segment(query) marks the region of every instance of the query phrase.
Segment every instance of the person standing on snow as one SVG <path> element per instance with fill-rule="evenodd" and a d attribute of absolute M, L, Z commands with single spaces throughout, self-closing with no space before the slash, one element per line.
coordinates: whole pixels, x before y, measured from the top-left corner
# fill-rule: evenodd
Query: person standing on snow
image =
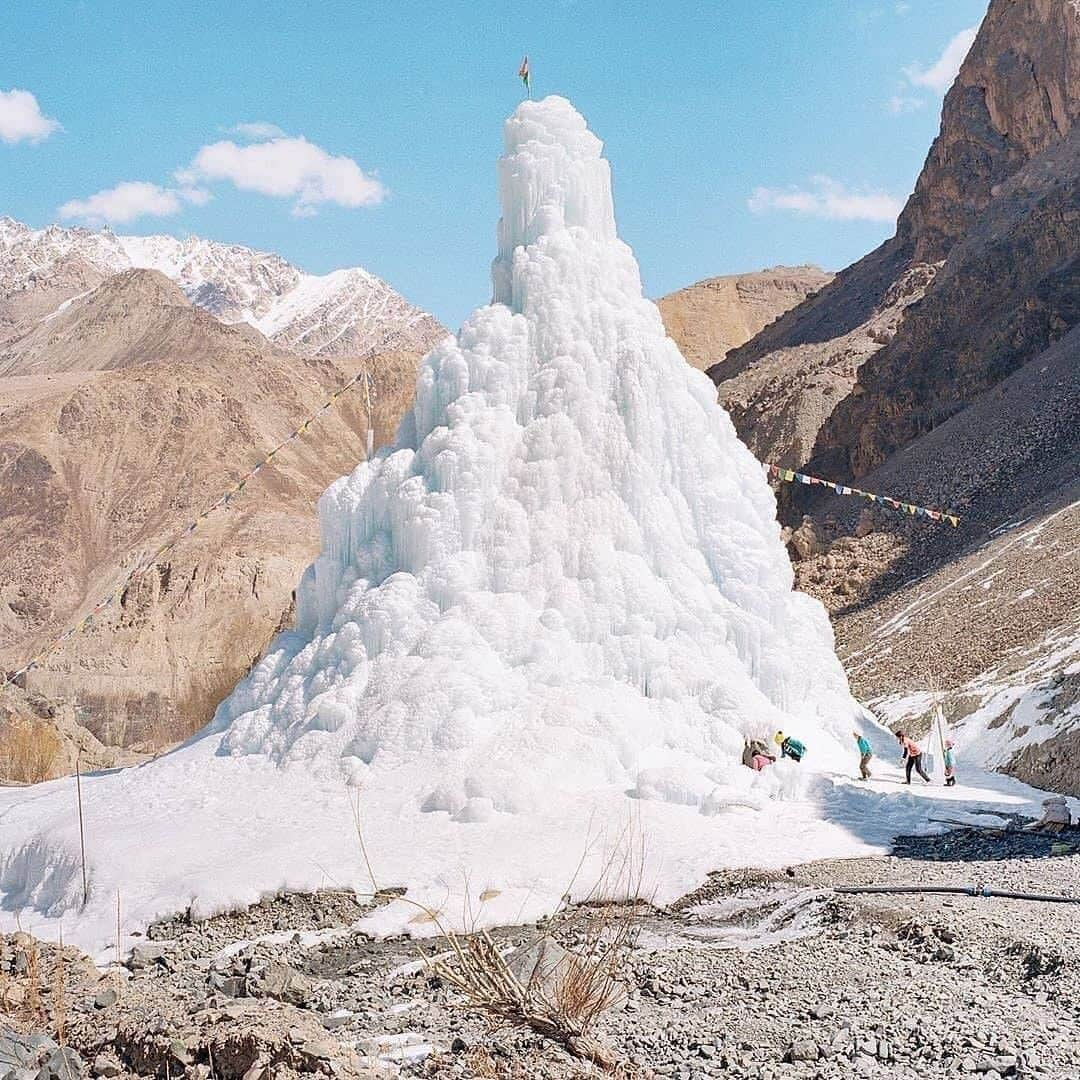
<path fill-rule="evenodd" d="M 861 779 L 869 779 L 871 775 L 869 768 L 869 764 L 872 757 L 872 749 L 869 743 L 862 734 L 856 731 L 852 733 L 856 741 L 860 756 L 859 766 Z"/>
<path fill-rule="evenodd" d="M 905 784 L 910 784 L 913 768 L 927 784 L 932 780 L 923 767 L 921 759 L 922 751 L 915 741 L 902 732 L 898 732 L 896 737 L 902 748 L 903 752 L 902 759 L 905 763 Z"/>
<path fill-rule="evenodd" d="M 805 746 L 798 740 L 784 734 L 782 731 L 777 731 L 774 737 L 774 741 L 780 748 L 782 757 L 788 757 L 796 762 L 800 762 L 806 751 Z"/>
<path fill-rule="evenodd" d="M 943 761 L 944 765 L 945 781 L 945 786 L 954 786 L 956 782 L 955 767 L 954 742 L 951 740 L 946 740 L 944 747 Z"/>

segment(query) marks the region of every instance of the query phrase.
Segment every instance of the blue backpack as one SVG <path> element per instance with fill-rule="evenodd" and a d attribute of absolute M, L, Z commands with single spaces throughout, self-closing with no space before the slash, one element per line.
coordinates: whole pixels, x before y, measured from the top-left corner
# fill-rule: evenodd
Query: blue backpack
<path fill-rule="evenodd" d="M 806 752 L 806 748 L 799 740 L 789 737 L 784 742 L 782 746 L 782 752 L 799 762 Z"/>

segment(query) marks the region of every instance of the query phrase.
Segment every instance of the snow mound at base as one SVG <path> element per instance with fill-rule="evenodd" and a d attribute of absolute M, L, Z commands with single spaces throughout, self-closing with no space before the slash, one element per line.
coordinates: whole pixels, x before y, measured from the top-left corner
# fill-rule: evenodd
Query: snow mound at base
<path fill-rule="evenodd" d="M 812 747 L 810 761 L 827 765 L 857 717 L 821 606 L 792 589 L 792 576 L 761 467 L 738 439 L 708 380 L 685 363 L 643 291 L 633 252 L 616 237 L 609 173 L 599 142 L 567 100 L 553 97 L 521 105 L 505 127 L 506 152 L 499 164 L 502 209 L 492 305 L 482 309 L 422 363 L 415 403 L 394 444 L 329 488 L 319 504 L 324 549 L 299 586 L 298 623 L 218 712 L 225 752 L 341 766 L 351 781 L 367 785 L 422 760 L 429 780 L 414 791 L 417 808 L 475 823 L 497 813 L 530 813 L 542 800 L 610 788 L 697 807 L 721 784 L 744 785 L 740 761 L 744 736 L 790 731 Z"/>
<path fill-rule="evenodd" d="M 716 403 L 712 382 L 684 361 L 643 292 L 633 252 L 616 237 L 609 172 L 600 143 L 568 101 L 523 102 L 507 123 L 499 172 L 502 209 L 492 302 L 424 359 L 414 402 L 393 445 L 331 486 L 319 503 L 323 550 L 299 584 L 297 628 L 282 635 L 192 743 L 138 770 L 84 779 L 91 902 L 79 911 L 77 818 L 66 782 L 0 798 L 0 926 L 20 903 L 55 918 L 66 913 L 65 937 L 97 948 L 108 942 L 120 891 L 130 925 L 185 907 L 205 913 L 252 900 L 280 886 L 373 885 L 357 845 L 348 787 L 361 806 L 368 853 L 381 885 L 407 885 L 411 901 L 436 905 L 453 924 L 464 882 L 482 883 L 500 896 L 484 909 L 488 921 L 533 919 L 558 903 L 574 873 L 589 888 L 606 863 L 600 833 L 618 834 L 636 814 L 648 838 L 650 886 L 662 902 L 694 887 L 709 870 L 734 863 L 769 865 L 866 849 L 847 825 L 832 824 L 809 792 L 811 775 L 851 767 L 851 728 L 864 716 L 850 695 L 821 604 L 796 592 L 764 474 Z M 781 728 L 808 745 L 805 763 L 780 762 L 758 774 L 740 765 L 745 736 L 768 738 Z"/>

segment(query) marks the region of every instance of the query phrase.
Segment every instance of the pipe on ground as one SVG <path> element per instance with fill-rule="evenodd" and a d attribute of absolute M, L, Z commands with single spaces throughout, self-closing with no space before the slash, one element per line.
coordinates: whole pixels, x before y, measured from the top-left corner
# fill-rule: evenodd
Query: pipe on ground
<path fill-rule="evenodd" d="M 885 894 L 889 893 L 908 894 L 912 893 L 955 894 L 977 897 L 991 897 L 1055 903 L 1080 903 L 1080 897 L 1063 895 L 1027 893 L 986 888 L 978 886 L 933 886 L 911 885 L 894 886 L 869 885 L 865 886 L 839 886 L 834 888 L 835 893 L 852 894 Z"/>

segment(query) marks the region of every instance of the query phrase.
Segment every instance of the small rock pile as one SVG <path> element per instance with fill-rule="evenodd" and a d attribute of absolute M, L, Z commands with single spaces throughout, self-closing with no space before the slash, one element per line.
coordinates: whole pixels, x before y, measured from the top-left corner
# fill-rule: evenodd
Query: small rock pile
<path fill-rule="evenodd" d="M 53 1039 L 43 1034 L 21 1033 L 0 1022 L 0 1080 L 74 1080 L 86 1074 L 86 1066 L 79 1054 L 69 1047 L 62 1047 Z"/>

